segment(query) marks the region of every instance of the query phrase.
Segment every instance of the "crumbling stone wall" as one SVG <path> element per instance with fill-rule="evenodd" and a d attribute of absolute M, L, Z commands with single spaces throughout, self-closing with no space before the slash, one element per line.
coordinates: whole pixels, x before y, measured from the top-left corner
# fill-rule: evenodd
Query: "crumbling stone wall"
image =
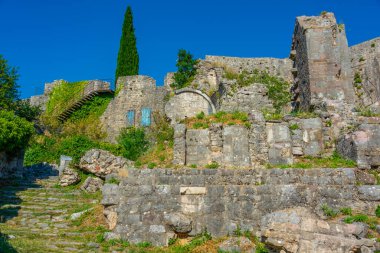
<path fill-rule="evenodd" d="M 50 83 L 45 83 L 44 89 L 44 93 L 42 95 L 38 95 L 30 97 L 29 100 L 30 105 L 40 107 L 42 111 L 45 111 L 46 110 L 46 106 L 49 99 L 49 96 L 55 87 L 65 81 L 63 80 L 56 80 Z"/>
<path fill-rule="evenodd" d="M 23 149 L 18 151 L 11 154 L 8 154 L 4 152 L 0 152 L 0 180 L 11 178 L 21 178 L 23 175 L 24 170 L 23 169 L 24 153 Z"/>
<path fill-rule="evenodd" d="M 342 155 L 357 162 L 358 168 L 365 169 L 378 168 L 380 165 L 380 118 L 370 118 L 360 117 L 357 121 L 361 123 L 357 126 L 356 130 L 342 136 L 338 139 L 337 146 L 337 151 Z"/>
<path fill-rule="evenodd" d="M 350 59 L 350 54 L 345 33 L 344 26 L 337 24 L 333 13 L 326 13 L 322 15 L 310 17 L 305 16 L 297 17 L 293 40 L 292 51 L 291 56 L 294 60 L 295 69 L 293 71 L 296 81 L 293 90 L 300 95 L 294 96 L 294 101 L 298 101 L 299 107 L 303 110 L 307 111 L 312 107 L 319 107 L 325 99 L 334 100 L 341 100 L 352 101 L 354 98 L 354 92 L 352 86 L 352 75 Z"/>
<path fill-rule="evenodd" d="M 286 59 L 268 58 L 244 58 L 234 57 L 218 56 L 214 56 L 206 55 L 205 61 L 213 63 L 217 66 L 223 66 L 228 67 L 237 72 L 247 71 L 248 73 L 252 73 L 255 69 L 263 71 L 267 71 L 271 75 L 282 77 L 286 81 L 293 82 L 293 77 L 291 73 L 293 63 L 292 60 L 285 58 Z"/>
<path fill-rule="evenodd" d="M 369 106 L 374 105 L 375 112 L 380 112 L 380 107 L 379 103 L 380 97 L 380 38 L 376 38 L 351 47 L 350 49 L 351 53 L 351 61 L 354 77 L 357 76 L 358 78 L 354 79 L 353 82 L 358 99 L 362 106 Z"/>
<path fill-rule="evenodd" d="M 358 185 L 354 169 L 292 169 L 286 170 L 280 169 L 260 170 L 190 169 L 176 170 L 166 169 L 144 170 L 128 170 L 128 177 L 123 179 L 119 185 L 107 184 L 103 187 L 103 198 L 102 203 L 105 207 L 105 215 L 111 215 L 115 221 L 113 232 L 118 236 L 133 243 L 144 241 L 149 241 L 156 245 L 167 245 L 169 240 L 177 235 L 183 236 L 193 236 L 200 233 L 206 229 L 215 237 L 221 237 L 230 234 L 239 227 L 242 231 L 247 230 L 256 232 L 266 228 L 262 218 L 270 213 L 290 208 L 303 207 L 322 218 L 321 205 L 326 204 L 334 208 L 347 207 L 353 207 L 356 211 L 368 214 L 373 214 L 380 200 L 380 187 L 376 185 Z"/>
<path fill-rule="evenodd" d="M 107 141 L 115 142 L 117 137 L 120 133 L 121 129 L 128 126 L 141 126 L 143 108 L 148 108 L 150 111 L 150 120 L 153 125 L 153 113 L 159 113 L 164 114 L 164 98 L 168 91 L 163 87 L 157 87 L 154 79 L 150 77 L 138 75 L 140 76 L 134 76 L 120 77 L 117 82 L 116 89 L 118 93 L 114 99 L 109 104 L 105 112 L 100 118 L 104 129 L 108 133 Z M 132 110 L 134 115 L 132 124 L 128 120 L 128 112 Z"/>
<path fill-rule="evenodd" d="M 218 101 L 219 105 L 219 110 L 229 112 L 239 111 L 248 113 L 254 110 L 261 110 L 266 109 L 270 110 L 274 108 L 272 102 L 268 97 L 268 90 L 265 85 L 256 83 L 246 87 L 241 88 L 234 92 L 231 91 L 231 88 L 228 83 L 222 82 L 221 85 L 225 87 L 223 87 L 224 93 L 223 91 Z"/>

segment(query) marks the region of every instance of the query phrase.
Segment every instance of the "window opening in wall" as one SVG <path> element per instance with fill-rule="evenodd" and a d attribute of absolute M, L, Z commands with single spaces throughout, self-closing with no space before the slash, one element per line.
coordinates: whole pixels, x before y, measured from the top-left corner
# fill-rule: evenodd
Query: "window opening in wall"
<path fill-rule="evenodd" d="M 141 123 L 142 126 L 150 126 L 151 124 L 151 108 L 142 108 L 142 112 Z"/>
<path fill-rule="evenodd" d="M 127 115 L 127 122 L 128 126 L 134 126 L 135 122 L 135 111 L 133 110 L 128 110 Z"/>

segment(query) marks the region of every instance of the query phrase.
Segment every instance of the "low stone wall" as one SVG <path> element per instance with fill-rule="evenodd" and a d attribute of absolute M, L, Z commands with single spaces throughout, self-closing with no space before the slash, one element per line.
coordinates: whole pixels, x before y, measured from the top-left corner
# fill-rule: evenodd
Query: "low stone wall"
<path fill-rule="evenodd" d="M 19 150 L 21 151 L 15 152 L 11 155 L 4 152 L 0 152 L 0 180 L 4 179 L 13 178 L 21 178 L 23 175 L 23 171 L 24 151 Z"/>
<path fill-rule="evenodd" d="M 286 170 L 278 169 L 264 170 L 186 169 L 180 170 L 164 169 L 144 170 L 128 170 L 128 177 L 123 179 L 119 185 L 113 184 L 106 184 L 103 188 L 103 198 L 102 203 L 105 207 L 105 213 L 115 234 L 120 237 L 133 243 L 144 241 L 149 241 L 156 245 L 167 245 L 169 239 L 178 236 L 184 237 L 196 235 L 207 229 L 213 236 L 218 237 L 233 233 L 238 227 L 242 230 L 260 231 L 263 217 L 273 212 L 289 208 L 304 207 L 314 214 L 323 217 L 321 205 L 326 204 L 334 208 L 351 207 L 356 211 L 369 214 L 373 214 L 380 199 L 380 185 L 359 185 L 354 169 L 292 169 Z"/>

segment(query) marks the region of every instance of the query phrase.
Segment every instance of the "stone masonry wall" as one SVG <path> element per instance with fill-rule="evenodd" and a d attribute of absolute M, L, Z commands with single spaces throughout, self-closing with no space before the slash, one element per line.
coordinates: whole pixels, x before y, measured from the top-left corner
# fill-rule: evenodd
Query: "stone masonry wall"
<path fill-rule="evenodd" d="M 0 152 L 0 180 L 4 179 L 13 178 L 18 178 L 22 177 L 23 171 L 24 151 L 19 151 L 12 154 L 11 155 L 4 152 Z"/>
<path fill-rule="evenodd" d="M 46 105 L 49 99 L 49 96 L 55 87 L 65 81 L 63 80 L 56 80 L 50 83 L 45 83 L 44 90 L 44 94 L 40 95 L 33 96 L 29 98 L 29 101 L 30 105 L 40 107 L 42 111 L 46 110 Z"/>
<path fill-rule="evenodd" d="M 355 74 L 360 78 L 353 81 L 355 89 L 358 99 L 363 106 L 367 106 L 376 105 L 376 112 L 380 112 L 380 107 L 379 103 L 380 97 L 380 38 L 376 38 L 354 46 L 350 47 L 351 53 L 351 62 L 354 76 Z"/>
<path fill-rule="evenodd" d="M 229 67 L 235 70 L 240 72 L 244 70 L 250 73 L 256 69 L 269 72 L 269 74 L 278 76 L 289 82 L 293 82 L 293 77 L 291 73 L 293 63 L 292 60 L 285 58 L 286 59 L 268 58 L 244 58 L 234 57 L 218 56 L 214 56 L 206 55 L 205 61 L 207 61 L 215 64 Z"/>
<path fill-rule="evenodd" d="M 256 170 L 190 169 L 177 170 L 167 169 L 128 170 L 128 177 L 123 179 L 119 185 L 107 184 L 103 187 L 103 198 L 102 203 L 105 207 L 105 215 L 111 215 L 117 222 L 112 232 L 123 239 L 133 243 L 149 241 L 156 245 L 167 245 L 170 238 L 192 236 L 199 234 L 206 229 L 214 237 L 221 237 L 230 234 L 239 227 L 243 231 L 247 230 L 256 232 L 260 231 L 263 222 L 262 218 L 271 213 L 290 208 L 303 207 L 322 218 L 321 205 L 326 204 L 334 208 L 351 207 L 356 211 L 372 215 L 380 201 L 380 185 L 358 185 L 354 169 L 287 169 Z"/>
<path fill-rule="evenodd" d="M 269 110 L 273 108 L 272 102 L 268 99 L 268 90 L 265 85 L 256 83 L 246 87 L 241 88 L 234 92 L 229 93 L 229 88 L 227 84 L 223 83 L 221 85 L 225 86 L 225 90 L 220 97 L 219 101 L 219 110 L 229 112 L 240 111 L 248 113 L 254 110 L 261 110 L 265 108 Z"/>
<path fill-rule="evenodd" d="M 353 101 L 354 97 L 354 92 L 352 86 L 352 75 L 349 50 L 345 33 L 344 26 L 337 24 L 333 13 L 327 13 L 320 16 L 312 17 L 301 16 L 297 17 L 291 56 L 295 59 L 295 68 L 298 70 L 295 76 L 298 86 L 300 108 L 303 110 L 309 110 L 310 106 L 317 107 L 322 103 L 324 99 Z"/>
<path fill-rule="evenodd" d="M 151 121 L 153 125 L 153 113 L 157 113 L 164 114 L 164 98 L 167 92 L 163 87 L 157 87 L 154 79 L 147 76 L 130 76 L 126 77 L 120 77 L 117 83 L 117 89 L 119 92 L 115 98 L 110 102 L 105 112 L 100 118 L 104 129 L 108 135 L 107 141 L 115 142 L 115 141 L 122 128 L 129 126 L 127 115 L 128 111 L 134 111 L 134 126 L 141 126 L 141 119 L 142 115 L 141 112 L 143 108 L 147 108 L 151 109 Z"/>
<path fill-rule="evenodd" d="M 174 159 L 172 163 L 182 165 L 190 165 L 194 164 L 204 166 L 212 162 L 216 162 L 225 167 L 263 167 L 268 163 L 273 165 L 292 164 L 296 156 L 308 156 L 319 157 L 323 155 L 325 151 L 324 143 L 327 136 L 324 132 L 325 128 L 321 119 L 317 118 L 306 119 L 292 118 L 287 121 L 273 121 L 267 122 L 262 118 L 258 117 L 259 113 L 251 113 L 250 128 L 242 125 L 235 125 L 231 126 L 214 123 L 207 129 L 186 129 L 186 125 L 180 124 L 174 125 Z"/>

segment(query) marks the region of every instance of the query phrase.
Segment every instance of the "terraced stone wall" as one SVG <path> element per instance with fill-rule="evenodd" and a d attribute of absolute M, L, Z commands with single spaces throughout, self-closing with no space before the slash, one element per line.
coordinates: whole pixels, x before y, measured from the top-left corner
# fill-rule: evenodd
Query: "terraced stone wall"
<path fill-rule="evenodd" d="M 242 231 L 247 230 L 259 232 L 263 223 L 262 218 L 270 213 L 291 208 L 304 207 L 318 217 L 323 217 L 321 206 L 326 204 L 333 208 L 350 207 L 359 212 L 373 214 L 380 199 L 380 185 L 361 185 L 357 180 L 357 176 L 354 169 L 288 169 L 237 170 L 217 169 L 183 169 L 179 170 L 167 169 L 128 170 L 128 176 L 121 181 L 119 185 L 113 184 L 106 184 L 103 188 L 103 198 L 102 203 L 105 207 L 105 213 L 108 219 L 113 221 L 112 226 L 114 236 L 118 236 L 133 243 L 144 241 L 149 241 L 156 245 L 167 245 L 170 238 L 177 236 L 183 237 L 196 235 L 207 229 L 215 238 L 231 234 L 239 227 Z"/>

